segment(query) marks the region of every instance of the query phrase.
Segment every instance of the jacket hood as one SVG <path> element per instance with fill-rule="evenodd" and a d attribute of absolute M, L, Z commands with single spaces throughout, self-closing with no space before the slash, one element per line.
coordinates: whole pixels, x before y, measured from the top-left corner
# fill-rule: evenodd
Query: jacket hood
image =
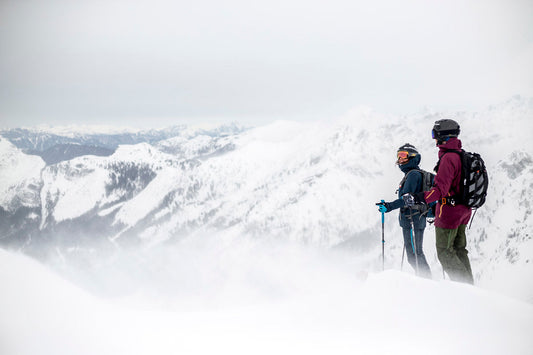
<path fill-rule="evenodd" d="M 439 150 L 440 149 L 439 153 L 439 157 L 444 151 L 453 150 L 461 150 L 462 148 L 462 144 L 461 140 L 455 137 L 451 138 L 448 138 L 450 139 L 442 144 L 438 145 Z"/>
<path fill-rule="evenodd" d="M 462 147 L 462 143 L 460 139 L 455 137 L 452 137 L 447 141 L 442 144 L 438 145 L 438 147 L 442 149 L 453 150 L 460 150 Z"/>
<path fill-rule="evenodd" d="M 408 161 L 407 163 L 402 165 L 398 165 L 401 171 L 405 173 L 406 173 L 413 169 L 418 168 L 421 160 L 421 156 L 419 155 L 416 156 Z"/>

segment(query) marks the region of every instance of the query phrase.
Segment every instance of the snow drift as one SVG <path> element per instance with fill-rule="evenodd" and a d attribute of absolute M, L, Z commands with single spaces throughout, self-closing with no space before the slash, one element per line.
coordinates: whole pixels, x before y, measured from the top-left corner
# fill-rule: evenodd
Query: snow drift
<path fill-rule="evenodd" d="M 217 273 L 219 286 L 211 289 L 198 289 L 186 283 L 176 285 L 172 301 L 150 298 L 102 300 L 86 294 L 75 286 L 59 278 L 43 266 L 23 256 L 0 250 L 0 282 L 4 287 L 1 295 L 0 340 L 3 354 L 56 354 L 209 354 L 213 353 L 250 354 L 293 354 L 297 353 L 372 354 L 529 354 L 533 343 L 530 336 L 533 326 L 533 307 L 529 304 L 493 294 L 471 286 L 445 281 L 429 281 L 395 271 L 365 274 L 348 268 L 347 259 L 302 248 L 265 249 L 263 244 L 261 248 L 249 247 L 232 252 L 233 264 L 221 263 Z M 184 292 L 204 296 L 209 291 L 213 291 L 209 305 L 183 306 Z M 192 270 L 198 267 L 213 272 L 204 266 L 188 265 Z M 240 271 L 230 269 L 239 266 Z"/>

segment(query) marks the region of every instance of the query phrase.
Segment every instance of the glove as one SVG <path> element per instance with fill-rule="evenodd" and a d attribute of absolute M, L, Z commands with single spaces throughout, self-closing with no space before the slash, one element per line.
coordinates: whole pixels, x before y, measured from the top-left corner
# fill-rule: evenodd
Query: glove
<path fill-rule="evenodd" d="M 425 194 L 426 193 L 422 192 L 424 191 L 413 194 L 413 195 L 415 199 L 415 203 L 420 204 L 426 204 L 425 198 Z"/>
<path fill-rule="evenodd" d="M 382 213 L 387 213 L 391 211 L 390 204 L 391 203 L 384 202 L 380 202 L 375 204 L 380 207 L 377 208 L 379 209 L 377 210 Z"/>
<path fill-rule="evenodd" d="M 415 199 L 415 198 L 412 194 L 408 193 L 401 196 L 404 202 L 404 206 L 408 208 L 412 207 L 416 204 Z"/>
<path fill-rule="evenodd" d="M 404 202 L 404 206 L 408 208 L 412 207 L 416 204 L 425 204 L 424 194 L 425 193 L 422 192 L 413 194 L 408 193 L 401 196 Z"/>
<path fill-rule="evenodd" d="M 430 205 L 427 212 L 427 218 L 431 218 L 434 219 L 435 217 L 435 208 L 436 204 L 434 203 Z"/>

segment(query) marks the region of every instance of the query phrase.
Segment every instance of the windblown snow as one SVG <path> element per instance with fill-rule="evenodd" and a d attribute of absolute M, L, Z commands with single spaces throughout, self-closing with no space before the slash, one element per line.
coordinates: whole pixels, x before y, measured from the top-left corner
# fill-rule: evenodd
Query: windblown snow
<path fill-rule="evenodd" d="M 530 336 L 533 326 L 533 306 L 466 285 L 445 281 L 430 281 L 392 270 L 381 273 L 371 273 L 365 281 L 364 273 L 346 267 L 346 260 L 332 259 L 314 252 L 271 250 L 255 250 L 242 247 L 224 256 L 230 259 L 218 263 L 219 270 L 193 264 L 188 266 L 194 275 L 198 268 L 214 272 L 210 279 L 216 285 L 205 285 L 205 290 L 193 289 L 202 281 L 192 280 L 193 284 L 167 285 L 167 299 L 159 298 L 160 303 L 119 300 L 105 301 L 89 295 L 53 274 L 43 266 L 23 256 L 0 251 L 0 281 L 3 286 L 0 325 L 2 354 L 100 354 L 230 354 L 328 354 L 530 354 L 533 343 Z M 194 293 L 201 292 L 202 300 L 191 300 Z M 150 290 L 138 290 L 137 297 L 145 296 Z M 206 257 L 196 254 L 202 263 L 210 264 Z"/>

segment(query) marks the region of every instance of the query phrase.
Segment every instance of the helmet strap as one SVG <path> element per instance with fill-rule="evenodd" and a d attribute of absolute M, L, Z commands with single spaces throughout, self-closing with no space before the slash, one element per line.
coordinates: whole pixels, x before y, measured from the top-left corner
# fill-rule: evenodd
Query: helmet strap
<path fill-rule="evenodd" d="M 436 138 L 436 143 L 437 147 L 439 145 L 443 145 L 447 143 L 450 137 L 439 137 L 441 138 Z"/>

